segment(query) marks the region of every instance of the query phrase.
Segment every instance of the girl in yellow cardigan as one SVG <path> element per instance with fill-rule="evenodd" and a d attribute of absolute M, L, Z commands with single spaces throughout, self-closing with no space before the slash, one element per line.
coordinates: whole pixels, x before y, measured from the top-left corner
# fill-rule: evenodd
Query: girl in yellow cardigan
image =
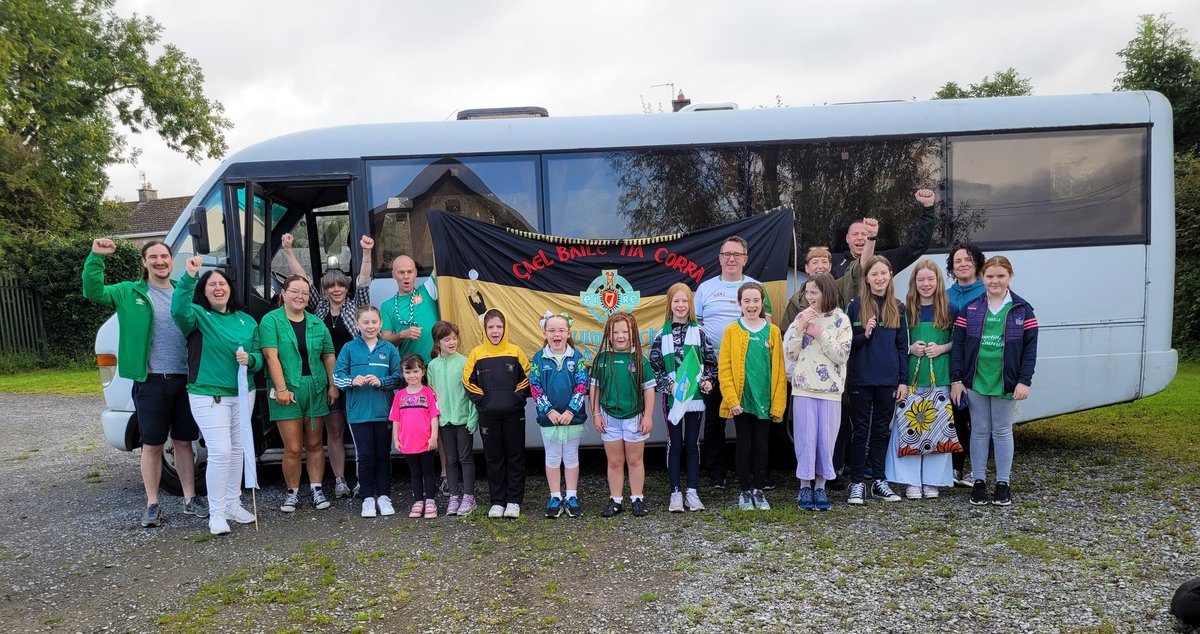
<path fill-rule="evenodd" d="M 782 338 L 779 328 L 763 318 L 764 287 L 756 282 L 748 282 L 738 288 L 738 298 L 742 317 L 725 329 L 718 359 L 718 373 L 722 397 L 720 416 L 734 418 L 736 433 L 736 469 L 740 489 L 739 506 L 741 510 L 771 509 L 761 488 L 766 484 L 768 451 L 769 421 L 779 423 L 785 411 L 787 386 L 784 363 Z"/>

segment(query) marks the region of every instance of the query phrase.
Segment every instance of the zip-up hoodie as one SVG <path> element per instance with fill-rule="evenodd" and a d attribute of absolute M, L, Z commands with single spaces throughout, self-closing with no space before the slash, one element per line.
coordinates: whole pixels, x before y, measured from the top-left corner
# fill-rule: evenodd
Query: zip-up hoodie
<path fill-rule="evenodd" d="M 1004 393 L 1012 393 L 1018 383 L 1031 386 L 1036 363 L 1038 332 L 1038 323 L 1032 307 L 1021 297 L 1009 291 L 1012 303 L 1005 322 L 1003 338 L 1004 344 L 1002 361 Z M 988 300 L 985 294 L 968 303 L 960 312 L 954 323 L 951 354 L 951 382 L 961 381 L 966 387 L 973 387 L 985 318 L 988 310 Z"/>
<path fill-rule="evenodd" d="M 962 285 L 955 283 L 948 286 L 946 290 L 950 306 L 960 311 L 966 304 L 982 295 L 986 292 L 982 280 L 977 278 L 973 283 L 966 285 Z"/>
<path fill-rule="evenodd" d="M 138 382 L 146 381 L 151 333 L 154 316 L 153 304 L 148 294 L 148 284 L 147 280 L 127 281 L 109 285 L 103 284 L 106 263 L 104 257 L 93 252 L 88 255 L 82 271 L 82 296 L 91 301 L 114 309 L 118 318 L 119 337 L 117 359 L 119 376 Z"/>
<path fill-rule="evenodd" d="M 380 338 L 374 348 L 369 348 L 360 334 L 345 345 L 338 356 L 333 377 L 335 386 L 344 391 L 346 400 L 346 420 L 351 424 L 369 422 L 387 422 L 391 410 L 393 391 L 402 381 L 400 354 L 394 345 Z M 378 387 L 366 385 L 354 387 L 353 378 L 360 376 L 377 376 L 382 384 Z"/>
<path fill-rule="evenodd" d="M 485 326 L 480 325 L 484 341 L 470 352 L 463 370 L 463 382 L 468 395 L 481 414 L 494 415 L 504 415 L 523 412 L 528 393 L 530 364 L 524 352 L 507 340 L 507 317 L 505 332 L 498 344 L 492 344 L 487 337 Z"/>
<path fill-rule="evenodd" d="M 548 417 L 550 410 L 571 411 L 573 416 L 569 425 L 582 425 L 587 419 L 587 413 L 584 406 L 589 394 L 589 377 L 586 368 L 577 356 L 573 347 L 568 346 L 560 366 L 547 346 L 533 355 L 530 367 L 529 384 L 537 412 L 537 421 L 540 427 L 555 427 Z"/>
<path fill-rule="evenodd" d="M 867 298 L 857 297 L 849 303 L 846 312 L 853 326 L 852 346 L 848 366 L 846 386 L 850 388 L 859 387 L 899 386 L 908 382 L 908 327 L 903 304 L 896 299 L 879 297 L 872 294 L 871 298 L 877 303 L 876 315 L 881 315 L 885 299 L 897 303 L 900 316 L 898 328 L 887 328 L 879 320 L 870 337 L 866 337 L 864 325 L 861 321 L 861 302 Z"/>
<path fill-rule="evenodd" d="M 254 390 L 253 374 L 263 368 L 263 359 L 259 349 L 257 324 L 252 317 L 241 311 L 220 312 L 207 310 L 192 302 L 198 278 L 186 273 L 180 280 L 172 297 L 171 310 L 172 317 L 188 341 L 188 393 L 215 396 L 236 396 L 238 392 L 236 351 L 240 347 L 249 354 L 247 382 L 249 389 Z"/>

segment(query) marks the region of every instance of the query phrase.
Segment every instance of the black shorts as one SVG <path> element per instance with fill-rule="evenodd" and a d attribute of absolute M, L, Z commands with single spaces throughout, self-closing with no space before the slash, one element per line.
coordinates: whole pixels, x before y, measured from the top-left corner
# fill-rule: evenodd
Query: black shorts
<path fill-rule="evenodd" d="M 193 418 L 186 389 L 187 377 L 183 374 L 172 375 L 150 374 L 144 382 L 134 382 L 132 394 L 139 426 L 142 445 L 164 445 L 169 435 L 173 440 L 192 441 L 199 439 L 199 430 Z"/>

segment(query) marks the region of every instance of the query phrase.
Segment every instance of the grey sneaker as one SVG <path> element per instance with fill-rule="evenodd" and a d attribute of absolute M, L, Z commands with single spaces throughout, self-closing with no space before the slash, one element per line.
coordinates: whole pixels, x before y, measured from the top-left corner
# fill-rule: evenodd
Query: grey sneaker
<path fill-rule="evenodd" d="M 683 493 L 676 491 L 671 493 L 669 502 L 668 511 L 673 513 L 678 512 L 683 512 L 684 508 Z"/>
<path fill-rule="evenodd" d="M 739 510 L 745 511 L 754 510 L 754 501 L 752 492 L 748 491 L 742 491 L 739 496 Z"/>
<path fill-rule="evenodd" d="M 765 497 L 764 491 L 760 489 L 756 489 L 753 493 L 753 500 L 755 508 L 759 510 L 771 510 L 771 507 Z"/>
<path fill-rule="evenodd" d="M 338 478 L 335 482 L 335 487 L 334 496 L 336 500 L 344 497 L 350 497 L 352 493 L 346 482 L 343 478 Z"/>
<path fill-rule="evenodd" d="M 324 510 L 329 508 L 331 504 L 323 492 L 322 487 L 318 487 L 311 490 L 312 494 L 312 498 L 315 508 L 319 510 Z"/>
<path fill-rule="evenodd" d="M 202 518 L 207 518 L 209 515 L 209 511 L 205 503 L 197 497 L 194 497 L 184 502 L 183 513 L 186 515 L 193 515 Z"/>
<path fill-rule="evenodd" d="M 697 492 L 693 489 L 689 489 L 686 494 L 685 499 L 685 505 L 688 510 L 693 511 L 701 511 L 706 509 L 699 497 Z"/>
<path fill-rule="evenodd" d="M 295 511 L 299 501 L 298 490 L 287 490 L 284 500 L 280 507 L 280 511 L 287 513 L 291 513 Z"/>
<path fill-rule="evenodd" d="M 144 511 L 141 521 L 141 526 L 146 528 L 153 527 L 157 527 L 161 523 L 162 515 L 159 504 L 155 503 L 147 506 Z"/>

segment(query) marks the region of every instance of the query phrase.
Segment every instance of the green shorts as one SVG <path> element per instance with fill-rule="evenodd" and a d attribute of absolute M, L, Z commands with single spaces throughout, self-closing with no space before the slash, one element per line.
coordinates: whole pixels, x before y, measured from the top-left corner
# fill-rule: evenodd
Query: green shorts
<path fill-rule="evenodd" d="M 314 376 L 302 376 L 294 389 L 294 402 L 287 405 L 282 405 L 274 398 L 269 399 L 269 416 L 272 421 L 324 417 L 329 413 L 327 386 L 318 385 Z"/>

